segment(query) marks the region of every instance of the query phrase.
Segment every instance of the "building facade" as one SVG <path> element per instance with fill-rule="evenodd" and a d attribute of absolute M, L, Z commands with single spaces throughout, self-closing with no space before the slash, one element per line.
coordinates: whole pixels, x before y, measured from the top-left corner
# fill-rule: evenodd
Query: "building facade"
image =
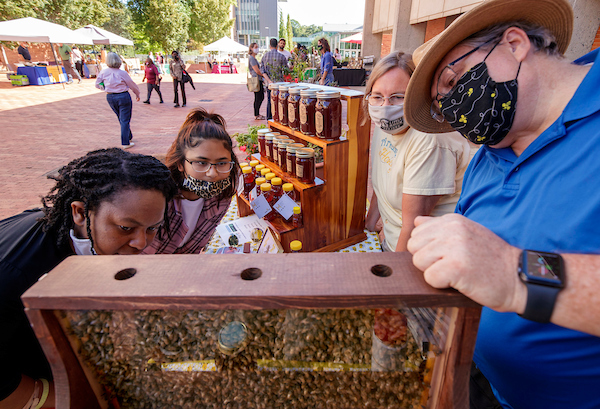
<path fill-rule="evenodd" d="M 480 4 L 483 0 L 366 0 L 363 40 L 363 56 L 374 56 L 376 62 L 383 56 L 387 55 L 393 50 L 401 50 L 411 53 L 419 46 L 438 34 L 461 14 Z M 600 35 L 600 1 L 594 0 L 569 0 L 574 9 L 575 15 L 575 25 L 571 43 L 566 53 L 567 58 L 574 59 L 588 52 L 592 49 L 596 37 Z"/>
<path fill-rule="evenodd" d="M 268 49 L 268 40 L 272 37 L 277 37 L 278 33 L 279 20 L 279 10 L 278 3 L 285 0 L 237 0 L 237 6 L 234 8 L 235 20 L 233 39 L 242 44 L 248 45 L 254 42 L 258 43 L 261 49 Z"/>

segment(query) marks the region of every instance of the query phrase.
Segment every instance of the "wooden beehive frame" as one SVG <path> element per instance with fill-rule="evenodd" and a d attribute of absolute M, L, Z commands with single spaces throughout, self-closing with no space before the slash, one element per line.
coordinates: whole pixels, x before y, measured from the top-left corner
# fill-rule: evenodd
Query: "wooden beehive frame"
<path fill-rule="evenodd" d="M 260 309 L 359 309 L 415 307 L 453 307 L 447 341 L 441 354 L 437 357 L 431 384 L 429 408 L 466 408 L 468 404 L 468 382 L 480 312 L 480 306 L 455 291 L 434 289 L 425 283 L 421 272 L 414 267 L 409 253 L 314 253 L 310 254 L 248 255 L 168 255 L 133 257 L 123 256 L 71 256 L 24 294 L 22 298 L 29 318 L 52 367 L 55 383 L 57 408 L 100 408 L 101 397 L 93 389 L 94 380 L 89 379 L 55 313 L 60 310 L 105 310 Z M 262 277 L 252 281 L 242 280 L 240 273 L 249 268 L 261 269 Z M 392 274 L 388 277 L 378 277 L 371 271 L 375 265 L 391 267 Z M 116 273 L 128 268 L 134 268 L 137 274 L 126 280 L 115 280 Z"/>

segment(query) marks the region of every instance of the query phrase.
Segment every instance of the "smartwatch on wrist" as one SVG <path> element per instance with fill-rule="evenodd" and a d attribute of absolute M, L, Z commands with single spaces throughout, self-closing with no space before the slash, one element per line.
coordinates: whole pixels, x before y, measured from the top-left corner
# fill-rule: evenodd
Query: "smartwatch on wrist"
<path fill-rule="evenodd" d="M 565 281 L 563 259 L 559 254 L 528 250 L 523 250 L 519 262 L 518 273 L 520 278 L 525 284 L 527 288 L 527 301 L 525 311 L 520 316 L 526 319 L 541 323 L 548 323 L 550 321 L 558 293 L 565 286 Z"/>

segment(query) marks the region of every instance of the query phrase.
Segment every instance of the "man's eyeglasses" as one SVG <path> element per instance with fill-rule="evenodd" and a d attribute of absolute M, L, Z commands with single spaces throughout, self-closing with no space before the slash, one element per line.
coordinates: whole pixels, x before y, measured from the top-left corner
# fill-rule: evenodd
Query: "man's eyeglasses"
<path fill-rule="evenodd" d="M 224 162 L 212 163 L 205 161 L 192 161 L 185 159 L 189 163 L 190 163 L 194 171 L 202 173 L 208 172 L 210 168 L 214 166 L 217 172 L 222 173 L 227 173 L 231 171 L 233 167 L 234 163 L 233 161 L 228 162 Z"/>
<path fill-rule="evenodd" d="M 457 83 L 461 76 L 452 68 L 455 64 L 469 56 L 485 45 L 494 40 L 495 39 L 491 39 L 473 49 L 459 57 L 444 67 L 439 76 L 436 85 L 436 97 L 433 99 L 430 110 L 431 116 L 437 121 L 441 123 L 445 121 L 445 119 L 441 111 L 441 99 L 445 98 L 452 94 L 457 87 Z M 443 87 L 439 87 L 441 83 Z"/>
<path fill-rule="evenodd" d="M 387 98 L 390 105 L 400 105 L 404 103 L 404 94 L 399 93 L 395 93 L 388 97 L 384 97 L 379 95 L 368 94 L 365 98 L 370 106 L 383 106 Z"/>

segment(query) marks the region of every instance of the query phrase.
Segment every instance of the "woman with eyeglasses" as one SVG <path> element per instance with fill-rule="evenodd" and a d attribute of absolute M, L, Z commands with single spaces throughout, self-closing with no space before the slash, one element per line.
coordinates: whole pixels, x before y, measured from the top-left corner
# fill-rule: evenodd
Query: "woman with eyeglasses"
<path fill-rule="evenodd" d="M 189 113 L 177 136 L 166 156 L 166 164 L 179 188 L 179 194 L 169 204 L 168 210 L 169 230 L 161 229 L 152 243 L 144 250 L 144 254 L 196 254 L 201 252 L 225 214 L 237 189 L 239 163 L 233 151 L 232 140 L 226 130 L 226 122 L 220 114 L 208 113 L 204 108 L 196 108 Z"/>
<path fill-rule="evenodd" d="M 404 94 L 415 67 L 411 55 L 400 52 L 393 52 L 377 63 L 368 80 L 364 104 L 365 116 L 369 115 L 375 126 L 371 147 L 372 181 L 374 192 L 366 219 L 366 228 L 372 231 L 383 231 L 385 238 L 382 242 L 383 251 L 407 251 L 407 243 L 414 226 L 414 219 L 420 215 L 438 216 L 453 212 L 460 195 L 463 175 L 472 156 L 471 147 L 468 141 L 457 132 L 441 134 L 427 134 L 410 128 L 404 120 Z"/>

